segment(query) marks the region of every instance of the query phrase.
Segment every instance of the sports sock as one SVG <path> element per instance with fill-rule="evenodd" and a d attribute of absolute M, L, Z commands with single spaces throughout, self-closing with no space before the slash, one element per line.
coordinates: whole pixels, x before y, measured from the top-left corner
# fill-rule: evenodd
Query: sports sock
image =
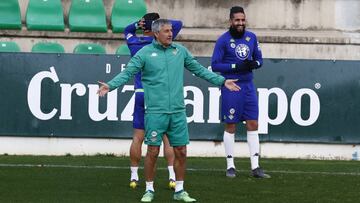
<path fill-rule="evenodd" d="M 250 154 L 251 168 L 252 170 L 259 167 L 259 159 L 260 147 L 258 131 L 247 131 L 247 141 L 249 148 Z"/>
<path fill-rule="evenodd" d="M 130 181 L 133 180 L 139 181 L 137 180 L 139 180 L 138 173 L 138 168 L 140 167 L 134 167 L 132 166 L 130 167 L 131 171 L 131 176 Z"/>
<path fill-rule="evenodd" d="M 152 181 L 150 182 L 146 181 L 146 190 L 144 191 L 149 191 L 149 190 L 154 192 L 154 187 L 153 186 L 154 182 Z"/>
<path fill-rule="evenodd" d="M 223 140 L 224 142 L 225 152 L 227 163 L 227 169 L 231 168 L 235 168 L 233 154 L 234 154 L 234 150 L 235 138 L 234 139 L 235 134 L 229 133 L 225 131 L 224 130 Z"/>
<path fill-rule="evenodd" d="M 168 166 L 169 176 L 169 181 L 170 179 L 175 181 L 176 179 L 175 172 L 174 171 L 174 167 L 172 166 Z"/>
<path fill-rule="evenodd" d="M 180 192 L 178 191 L 184 190 L 183 185 L 184 185 L 184 181 L 176 181 L 175 192 Z"/>

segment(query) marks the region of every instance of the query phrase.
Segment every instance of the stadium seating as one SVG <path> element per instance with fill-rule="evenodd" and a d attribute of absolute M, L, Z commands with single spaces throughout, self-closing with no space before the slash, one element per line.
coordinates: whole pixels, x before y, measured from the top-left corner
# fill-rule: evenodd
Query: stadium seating
<path fill-rule="evenodd" d="M 36 44 L 32 47 L 32 48 L 31 52 L 40 53 L 65 53 L 64 47 L 61 44 L 52 42 L 40 42 Z"/>
<path fill-rule="evenodd" d="M 115 2 L 112 9 L 111 19 L 112 29 L 114 33 L 117 33 L 125 31 L 124 30 L 127 25 L 140 19 L 146 12 L 146 5 L 144 1 L 145 0 L 115 0 Z"/>
<path fill-rule="evenodd" d="M 102 0 L 72 0 L 69 13 L 69 26 L 71 31 L 90 32 L 107 32 L 106 16 L 105 11 L 104 5 Z"/>
<path fill-rule="evenodd" d="M 78 44 L 74 49 L 73 53 L 82 54 L 106 54 L 106 50 L 105 49 L 102 45 L 91 43 L 88 43 L 84 44 Z"/>
<path fill-rule="evenodd" d="M 18 2 L 18 0 L 0 0 L 0 29 L 21 29 L 22 24 L 21 23 L 21 17 L 20 10 Z"/>
<path fill-rule="evenodd" d="M 21 51 L 19 45 L 18 47 L 17 43 L 13 42 L 0 42 L 0 52 L 19 52 Z"/>
<path fill-rule="evenodd" d="M 28 30 L 44 30 L 63 31 L 65 26 L 64 25 L 64 21 L 62 5 L 60 0 L 29 0 L 29 2 L 26 13 L 26 22 Z"/>
<path fill-rule="evenodd" d="M 121 55 L 130 55 L 130 51 L 127 45 L 121 45 L 121 47 L 120 45 L 116 51 L 116 54 Z"/>

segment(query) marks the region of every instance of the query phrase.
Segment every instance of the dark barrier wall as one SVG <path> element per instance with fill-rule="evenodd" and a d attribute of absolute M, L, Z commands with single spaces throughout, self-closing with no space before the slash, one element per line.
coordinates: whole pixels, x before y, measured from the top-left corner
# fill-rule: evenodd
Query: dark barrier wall
<path fill-rule="evenodd" d="M 130 57 L 111 55 L 38 54 L 28 53 L 0 53 L 0 135 L 11 136 L 64 137 L 130 138 L 132 135 L 133 87 L 132 82 L 112 92 L 105 98 L 100 98 L 95 94 L 98 88 L 97 81 L 108 81 L 122 70 Z M 360 61 L 292 60 L 276 60 L 266 59 L 262 68 L 255 71 L 255 83 L 257 87 L 259 99 L 259 132 L 263 141 L 286 142 L 360 143 Z M 218 88 L 192 75 L 186 70 L 184 93 L 189 125 L 191 140 L 222 140 L 223 126 L 220 122 L 219 110 L 220 92 Z M 237 135 L 237 140 L 245 140 L 246 136 L 244 126 L 240 124 Z M 210 58 L 197 58 L 207 68 L 210 63 Z"/>

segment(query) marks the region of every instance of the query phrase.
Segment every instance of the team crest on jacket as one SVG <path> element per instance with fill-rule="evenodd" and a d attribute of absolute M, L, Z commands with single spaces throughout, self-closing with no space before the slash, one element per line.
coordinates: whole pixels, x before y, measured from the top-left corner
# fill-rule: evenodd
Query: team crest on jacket
<path fill-rule="evenodd" d="M 235 49 L 235 53 L 238 58 L 242 60 L 244 60 L 248 57 L 250 52 L 250 48 L 245 44 L 239 44 Z"/>

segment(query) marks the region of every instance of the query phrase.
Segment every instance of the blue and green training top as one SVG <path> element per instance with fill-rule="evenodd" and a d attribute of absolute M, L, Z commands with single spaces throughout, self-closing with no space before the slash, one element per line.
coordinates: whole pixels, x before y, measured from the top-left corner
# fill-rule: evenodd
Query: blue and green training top
<path fill-rule="evenodd" d="M 214 72 L 218 72 L 222 75 L 227 79 L 237 79 L 240 81 L 252 81 L 253 77 L 252 71 L 243 71 L 236 67 L 236 63 L 238 66 L 245 65 L 244 60 L 255 60 L 258 64 L 258 68 L 262 66 L 263 62 L 261 50 L 259 45 L 257 39 L 256 35 L 252 32 L 246 30 L 243 36 L 239 39 L 233 38 L 229 31 L 226 32 L 220 36 L 216 43 L 212 57 L 212 61 L 211 65 Z"/>

